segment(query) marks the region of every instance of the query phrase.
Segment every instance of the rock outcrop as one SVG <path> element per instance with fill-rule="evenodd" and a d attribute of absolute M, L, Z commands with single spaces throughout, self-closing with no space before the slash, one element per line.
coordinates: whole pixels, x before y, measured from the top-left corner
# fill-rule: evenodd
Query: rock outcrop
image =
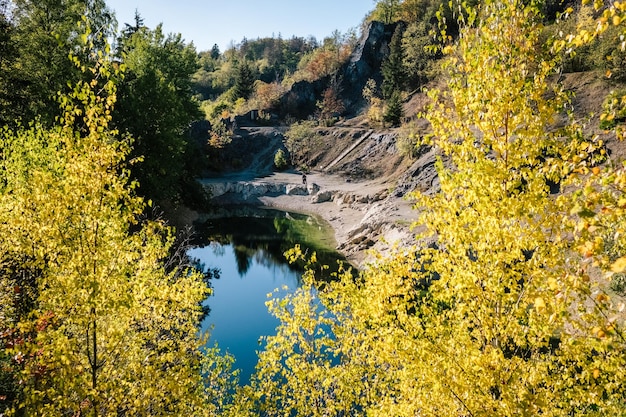
<path fill-rule="evenodd" d="M 380 70 L 383 60 L 389 55 L 389 44 L 396 28 L 397 24 L 385 24 L 381 22 L 372 21 L 367 26 L 349 60 L 342 72 L 341 82 L 341 89 L 349 107 L 362 100 L 362 92 L 365 85 L 369 79 L 374 79 L 379 85 L 382 81 L 382 76 Z"/>
<path fill-rule="evenodd" d="M 280 195 L 303 196 L 315 195 L 321 188 L 316 184 L 312 183 L 307 185 L 288 183 L 257 180 L 253 181 L 223 181 L 206 179 L 200 181 L 204 189 L 210 196 L 213 200 L 221 198 L 223 200 L 231 200 L 245 203 L 263 196 L 275 196 Z"/>
<path fill-rule="evenodd" d="M 359 103 L 363 101 L 362 92 L 367 81 L 372 78 L 379 84 L 383 81 L 380 70 L 383 60 L 389 55 L 389 44 L 397 24 L 383 24 L 382 22 L 372 21 L 366 27 L 347 63 L 339 71 L 337 79 L 340 83 L 340 90 L 347 109 L 351 109 L 355 106 L 359 108 Z M 303 119 L 313 114 L 317 109 L 316 103 L 321 99 L 324 91 L 331 81 L 331 77 L 325 77 L 315 81 L 301 81 L 294 83 L 290 89 L 280 98 L 279 111 L 283 118 L 288 115 Z"/>

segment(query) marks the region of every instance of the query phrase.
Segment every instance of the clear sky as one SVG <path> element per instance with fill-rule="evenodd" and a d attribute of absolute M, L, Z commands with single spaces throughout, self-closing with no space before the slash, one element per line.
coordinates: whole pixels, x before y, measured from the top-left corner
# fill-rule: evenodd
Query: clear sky
<path fill-rule="evenodd" d="M 374 0 L 106 0 L 109 7 L 115 11 L 119 26 L 123 29 L 123 23 L 133 23 L 135 10 L 143 17 L 145 25 L 154 29 L 158 23 L 163 23 L 164 33 L 180 33 L 187 43 L 193 42 L 199 52 L 208 50 L 217 43 L 223 53 L 233 42 L 238 45 L 245 36 L 248 40 L 281 35 L 285 40 L 294 36 L 304 37 L 313 36 L 320 41 L 338 29 L 342 34 L 353 28 L 359 28 L 363 19 L 375 6 Z"/>

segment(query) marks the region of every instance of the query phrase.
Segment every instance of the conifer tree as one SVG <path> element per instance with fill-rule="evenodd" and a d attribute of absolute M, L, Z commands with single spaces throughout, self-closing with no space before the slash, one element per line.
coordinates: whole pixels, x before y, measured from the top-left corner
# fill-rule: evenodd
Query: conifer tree
<path fill-rule="evenodd" d="M 385 113 L 384 111 L 383 118 L 384 122 L 393 126 L 399 126 L 404 116 L 403 104 L 399 92 L 395 91 L 392 94 L 386 104 Z"/>
<path fill-rule="evenodd" d="M 398 24 L 395 30 L 390 43 L 390 50 L 389 54 L 383 63 L 381 68 L 383 77 L 382 90 L 384 98 L 390 98 L 394 92 L 400 92 L 404 87 L 406 79 L 406 76 L 404 68 L 404 53 L 402 43 L 402 37 L 404 29 L 403 24 Z"/>
<path fill-rule="evenodd" d="M 242 98 L 247 100 L 251 96 L 254 91 L 254 87 L 255 77 L 253 70 L 250 64 L 247 60 L 242 60 L 244 61 L 240 62 L 237 68 L 235 79 L 234 91 L 233 91 L 235 99 Z"/>

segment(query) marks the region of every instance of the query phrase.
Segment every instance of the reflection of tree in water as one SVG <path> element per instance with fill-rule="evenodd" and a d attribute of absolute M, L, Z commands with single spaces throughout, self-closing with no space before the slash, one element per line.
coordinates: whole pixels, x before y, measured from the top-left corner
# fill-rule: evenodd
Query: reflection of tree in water
<path fill-rule="evenodd" d="M 247 247 L 243 245 L 234 245 L 233 248 L 235 258 L 238 272 L 240 276 L 244 276 L 247 272 L 252 264 L 251 260 L 251 256 L 249 255 L 249 251 Z"/>
<path fill-rule="evenodd" d="M 288 213 L 275 210 L 267 210 L 263 209 L 244 217 L 235 217 L 210 220 L 197 228 L 199 241 L 195 243 L 199 246 L 209 245 L 211 241 L 216 246 L 231 244 L 233 248 L 239 274 L 243 276 L 251 268 L 253 258 L 257 263 L 270 267 L 283 267 L 286 263 L 284 253 L 298 244 L 310 254 L 316 251 L 319 264 L 331 266 L 330 270 L 326 270 L 323 278 L 328 278 L 330 274 L 338 269 L 338 260 L 346 263 L 344 258 L 334 250 L 334 242 L 331 237 L 332 230 L 313 217 L 295 213 Z M 291 270 L 299 272 L 303 271 L 304 265 L 288 265 Z"/>
<path fill-rule="evenodd" d="M 210 280 L 219 279 L 221 275 L 221 269 L 216 267 L 210 267 L 200 261 L 200 259 L 187 256 L 189 262 L 189 266 L 193 269 L 202 273 L 203 275 L 203 279 L 207 285 L 207 286 L 212 287 Z M 202 313 L 201 320 L 203 320 L 210 312 L 210 307 L 206 302 L 201 304 Z M 221 249 L 223 246 L 219 245 Z"/>

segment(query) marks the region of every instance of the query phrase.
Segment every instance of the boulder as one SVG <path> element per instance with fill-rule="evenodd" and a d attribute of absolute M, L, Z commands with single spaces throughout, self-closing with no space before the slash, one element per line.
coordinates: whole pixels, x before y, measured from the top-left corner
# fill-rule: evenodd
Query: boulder
<path fill-rule="evenodd" d="M 300 196 L 308 195 L 308 191 L 305 185 L 298 185 L 290 184 L 286 186 L 285 194 L 290 195 L 302 195 Z"/>
<path fill-rule="evenodd" d="M 330 191 L 327 190 L 319 192 L 318 193 L 313 196 L 312 195 L 311 202 L 314 203 L 321 203 L 330 201 L 332 199 L 333 193 Z"/>
<path fill-rule="evenodd" d="M 307 190 L 310 195 L 313 195 L 319 192 L 320 188 L 318 184 L 312 183 L 311 183 L 307 185 Z"/>

